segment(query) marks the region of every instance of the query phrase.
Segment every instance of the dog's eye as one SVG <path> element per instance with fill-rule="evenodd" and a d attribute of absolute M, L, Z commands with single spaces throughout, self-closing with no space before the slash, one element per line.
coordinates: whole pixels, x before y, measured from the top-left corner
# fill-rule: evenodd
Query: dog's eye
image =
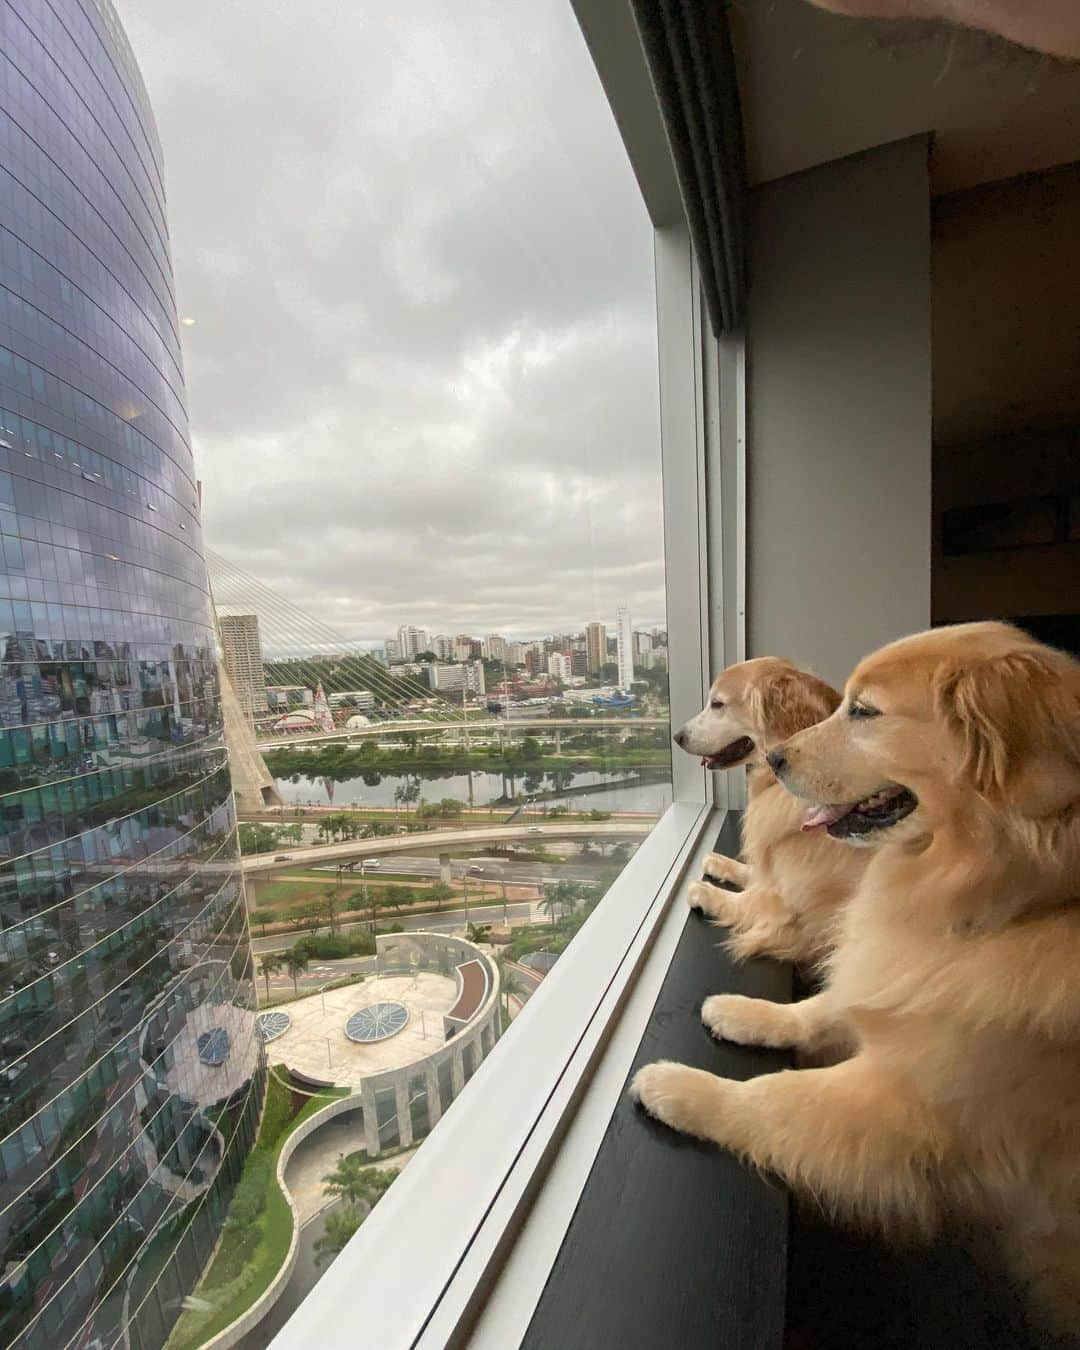
<path fill-rule="evenodd" d="M 849 705 L 848 715 L 852 718 L 862 718 L 867 719 L 877 717 L 881 715 L 879 710 L 867 704 L 858 702 L 854 702 Z"/>
<path fill-rule="evenodd" d="M 719 699 L 712 699 L 710 705 L 713 710 L 722 710 L 725 706 L 724 701 Z"/>

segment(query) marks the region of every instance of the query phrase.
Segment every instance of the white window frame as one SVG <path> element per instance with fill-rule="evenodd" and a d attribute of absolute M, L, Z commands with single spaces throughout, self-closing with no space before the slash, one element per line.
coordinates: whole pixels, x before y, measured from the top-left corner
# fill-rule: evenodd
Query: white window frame
<path fill-rule="evenodd" d="M 385 1197 L 272 1343 L 273 1350 L 434 1348 L 465 1342 L 499 1281 L 499 1335 L 526 1324 L 543 1283 L 534 1262 L 529 1279 L 498 1280 L 527 1221 L 531 1241 L 554 1260 L 568 1206 L 567 1175 L 582 1184 L 624 1074 L 684 923 L 687 908 L 673 903 L 721 824 L 724 807 L 742 804 L 724 776 L 707 774 L 690 755 L 673 754 L 673 802 L 581 930 Z M 627 0 L 573 0 L 654 224 L 670 699 L 673 728 L 702 708 L 714 670 L 745 655 L 745 367 L 741 339 L 715 339 L 709 330 L 673 168 Z M 533 1207 L 556 1159 L 563 1162 L 558 1204 Z"/>

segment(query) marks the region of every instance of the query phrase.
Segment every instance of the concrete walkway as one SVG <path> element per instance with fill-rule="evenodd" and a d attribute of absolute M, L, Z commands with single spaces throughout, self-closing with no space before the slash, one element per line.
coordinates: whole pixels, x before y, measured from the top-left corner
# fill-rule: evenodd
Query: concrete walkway
<path fill-rule="evenodd" d="M 331 1120 L 297 1147 L 289 1161 L 285 1175 L 285 1182 L 296 1205 L 302 1227 L 332 1201 L 325 1192 L 323 1180 L 334 1168 L 340 1157 L 363 1148 L 364 1142 L 361 1114 L 357 1100 L 357 1110 Z M 402 1167 L 417 1152 L 414 1148 L 393 1157 L 379 1160 L 372 1165 L 381 1170 Z"/>

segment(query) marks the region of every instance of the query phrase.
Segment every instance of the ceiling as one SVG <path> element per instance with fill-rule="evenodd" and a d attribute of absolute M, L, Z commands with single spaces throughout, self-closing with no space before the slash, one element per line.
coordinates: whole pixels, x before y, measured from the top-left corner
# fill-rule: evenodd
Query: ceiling
<path fill-rule="evenodd" d="M 733 0 L 728 10 L 738 66 L 750 182 L 760 183 L 915 134 L 932 133 L 931 186 L 939 194 L 1080 160 L 1080 63 L 1066 63 L 1026 51 L 985 35 L 935 24 L 856 20 L 820 11 L 803 0 Z"/>

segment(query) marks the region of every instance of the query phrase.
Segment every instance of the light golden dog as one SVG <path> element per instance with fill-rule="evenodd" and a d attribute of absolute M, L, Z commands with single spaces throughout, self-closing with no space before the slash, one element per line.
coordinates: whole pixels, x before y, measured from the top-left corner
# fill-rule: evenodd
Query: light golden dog
<path fill-rule="evenodd" d="M 669 1062 L 640 1070 L 631 1091 L 650 1113 L 675 1128 L 728 1147 L 818 1199 L 834 1212 L 896 1231 L 931 1232 L 945 1212 L 967 1213 L 998 1228 L 1011 1261 L 1052 1321 L 1075 1331 L 1080 1314 L 1080 664 L 1003 624 L 983 623 L 938 630 L 893 643 L 859 664 L 834 715 L 771 752 L 770 762 L 784 785 L 811 805 L 806 823 L 873 851 L 862 881 L 846 908 L 825 991 L 793 1006 L 727 995 L 706 999 L 701 1016 L 714 1035 L 740 1043 L 803 1047 L 848 1046 L 851 1056 L 833 1067 L 780 1072 L 740 1083 Z"/>
<path fill-rule="evenodd" d="M 743 863 L 719 854 L 710 854 L 704 864 L 705 878 L 740 886 L 742 894 L 727 892 L 708 880 L 692 883 L 688 894 L 691 907 L 733 929 L 726 946 L 734 957 L 769 956 L 800 962 L 817 962 L 830 952 L 840 908 L 850 897 L 869 859 L 829 839 L 823 830 L 804 831 L 805 808 L 779 784 L 765 760 L 766 753 L 794 734 L 828 717 L 840 703 L 840 695 L 821 679 L 777 657 L 756 658 L 728 668 L 713 681 L 707 706 L 676 733 L 674 741 L 713 770 L 748 765 L 748 803 L 742 824 Z"/>

